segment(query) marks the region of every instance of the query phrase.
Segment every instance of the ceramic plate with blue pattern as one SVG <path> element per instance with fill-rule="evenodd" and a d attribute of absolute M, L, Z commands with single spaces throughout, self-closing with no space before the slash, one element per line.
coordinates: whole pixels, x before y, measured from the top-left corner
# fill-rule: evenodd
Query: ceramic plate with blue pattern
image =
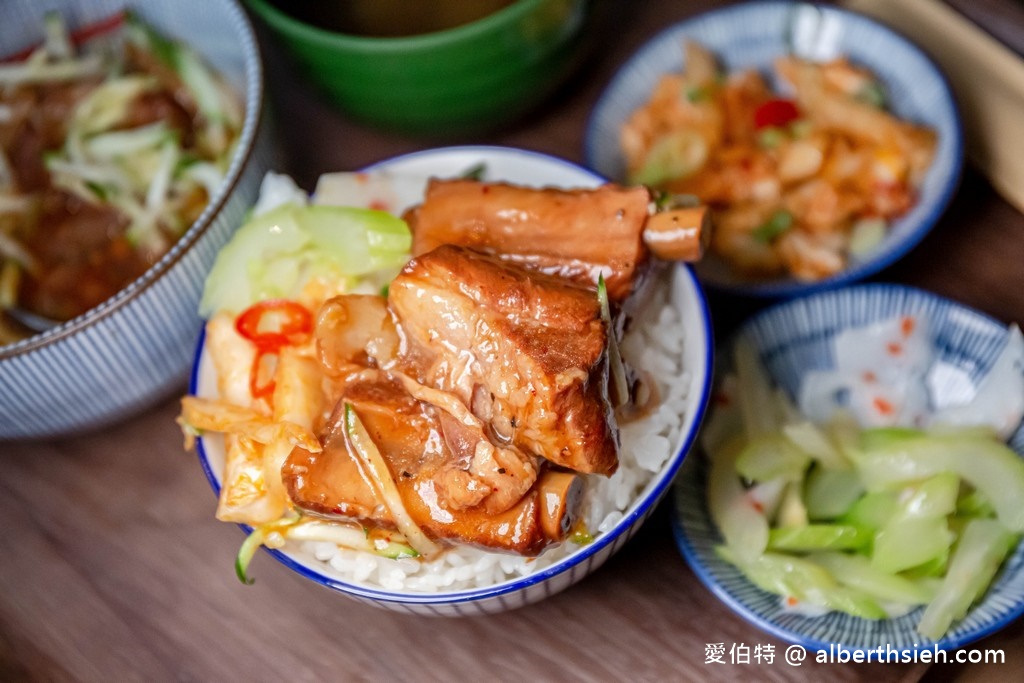
<path fill-rule="evenodd" d="M 722 540 L 707 511 L 705 489 L 708 465 L 702 452 L 686 460 L 674 487 L 673 528 L 678 547 L 700 580 L 736 613 L 772 635 L 812 650 L 827 650 L 832 645 L 865 651 L 886 646 L 901 652 L 956 649 L 998 631 L 1024 613 L 1024 544 L 1018 543 L 982 599 L 973 606 L 964 619 L 956 623 L 936 642 L 917 634 L 916 627 L 924 607 L 895 618 L 874 621 L 831 611 L 821 616 L 806 616 L 784 607 L 782 598 L 754 587 L 739 571 L 716 555 L 715 548 Z M 841 331 L 908 314 L 926 322 L 935 353 L 932 362 L 944 366 L 943 376 L 967 378 L 976 385 L 985 377 L 1008 342 L 1007 327 L 976 311 L 924 291 L 897 285 L 863 285 L 824 293 L 775 305 L 746 323 L 729 343 L 728 348 L 740 338 L 751 342 L 772 380 L 793 397 L 805 372 L 834 368 L 833 338 Z M 1019 454 L 1024 454 L 1024 426 L 1019 426 L 1008 443 Z M 730 355 L 719 349 L 719 374 Z"/>
<path fill-rule="evenodd" d="M 886 237 L 863 257 L 852 257 L 844 270 L 823 280 L 810 282 L 788 279 L 754 281 L 741 279 L 715 258 L 705 258 L 696 269 L 703 283 L 711 287 L 748 296 L 783 297 L 806 294 L 861 280 L 898 260 L 921 241 L 945 210 L 958 184 L 963 163 L 963 138 L 957 106 L 944 76 L 927 55 L 897 32 L 866 17 L 843 9 L 790 2 L 750 2 L 705 13 L 670 27 L 653 38 L 622 66 L 597 102 L 587 125 L 584 151 L 587 165 L 606 177 L 622 181 L 627 176 L 619 143 L 621 126 L 649 97 L 662 75 L 683 70 L 685 41 L 693 40 L 712 50 L 727 73 L 753 68 L 770 77 L 773 59 L 789 52 L 818 62 L 843 56 L 875 73 L 886 92 L 887 106 L 897 117 L 929 127 L 937 133 L 938 145 L 933 163 L 920 189 L 917 204 L 892 224 Z"/>

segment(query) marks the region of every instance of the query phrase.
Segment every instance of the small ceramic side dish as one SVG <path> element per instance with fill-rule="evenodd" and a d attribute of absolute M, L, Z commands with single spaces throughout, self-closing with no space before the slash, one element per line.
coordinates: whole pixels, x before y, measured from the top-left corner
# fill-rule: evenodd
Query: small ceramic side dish
<path fill-rule="evenodd" d="M 893 221 L 881 241 L 873 240 L 861 255 L 851 255 L 844 268 L 819 280 L 803 280 L 793 277 L 766 279 L 740 277 L 718 257 L 705 258 L 697 267 L 698 276 L 709 287 L 747 296 L 786 297 L 806 294 L 858 281 L 894 263 L 922 240 L 942 214 L 958 186 L 963 160 L 962 129 L 956 104 L 944 76 L 927 55 L 901 35 L 871 19 L 837 7 L 823 7 L 810 4 L 774 1 L 745 3 L 708 12 L 669 27 L 650 40 L 622 66 L 606 88 L 592 112 L 585 135 L 585 156 L 588 166 L 607 177 L 621 181 L 626 179 L 626 164 L 620 143 L 620 131 L 633 112 L 646 103 L 663 75 L 680 72 L 685 67 L 684 44 L 691 40 L 707 48 L 719 61 L 726 75 L 752 68 L 766 78 L 773 92 L 786 93 L 787 88 L 772 77 L 774 59 L 790 54 L 816 62 L 844 57 L 874 74 L 885 93 L 886 106 L 897 118 L 932 129 L 937 134 L 937 148 L 911 208 Z"/>
<path fill-rule="evenodd" d="M 924 291 L 897 285 L 860 285 L 777 304 L 744 324 L 731 342 L 745 342 L 754 350 L 771 381 L 794 398 L 808 374 L 836 369 L 836 335 L 880 321 L 908 319 L 927 321 L 929 410 L 976 391 L 1012 339 L 1004 325 L 969 308 Z M 698 578 L 737 614 L 770 634 L 813 650 L 828 650 L 830 645 L 865 651 L 882 647 L 905 652 L 959 648 L 1003 628 L 1024 613 L 1024 545 L 1017 542 L 981 599 L 939 639 L 925 638 L 917 629 L 924 607 L 879 620 L 855 617 L 835 610 L 816 615 L 788 608 L 785 599 L 754 586 L 736 567 L 723 559 L 715 549 L 724 541 L 708 510 L 707 496 L 708 460 L 701 451 L 686 461 L 674 489 L 674 533 L 679 548 Z M 1019 425 L 1019 413 L 1008 444 L 1019 455 L 1024 454 L 1024 426 Z M 729 355 L 720 348 L 719 377 L 723 376 Z"/>

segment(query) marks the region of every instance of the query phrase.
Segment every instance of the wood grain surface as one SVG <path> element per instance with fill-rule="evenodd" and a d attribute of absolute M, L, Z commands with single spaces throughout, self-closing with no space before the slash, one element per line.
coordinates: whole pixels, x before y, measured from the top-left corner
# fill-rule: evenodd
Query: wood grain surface
<path fill-rule="evenodd" d="M 173 397 L 152 411 L 104 432 L 56 442 L 0 444 L 0 681 L 270 681 L 419 681 L 488 680 L 561 681 L 769 680 L 908 681 L 921 679 L 1024 680 L 1024 623 L 1019 622 L 976 645 L 1006 649 L 1006 665 L 990 667 L 862 664 L 785 666 L 780 657 L 786 644 L 762 633 L 731 612 L 698 582 L 674 547 L 664 508 L 608 564 L 578 585 L 542 603 L 488 618 L 446 619 L 407 617 L 359 604 L 303 579 L 260 552 L 253 564 L 254 586 L 242 586 L 231 568 L 242 534 L 237 527 L 213 520 L 215 501 L 193 454 L 182 450 Z M 1024 322 L 1024 217 L 1005 204 L 976 173 L 968 171 L 952 208 L 916 251 L 876 279 L 912 283 L 976 307 L 1002 320 Z M 636 0 L 596 42 L 593 58 L 555 99 L 513 128 L 489 135 L 443 141 L 521 146 L 580 161 L 585 117 L 617 66 L 658 29 L 716 4 L 696 1 Z M 311 92 L 263 35 L 269 83 L 283 145 L 281 165 L 310 189 L 321 171 L 354 169 L 398 153 L 435 146 L 439 141 L 405 138 L 354 125 Z M 957 1 L 953 5 L 970 5 L 978 21 L 998 23 L 1000 36 L 1009 44 L 1024 42 L 1024 22 L 1015 0 Z M 705 665 L 707 643 L 776 646 L 774 664 Z M 717 296 L 712 303 L 720 333 L 752 313 L 754 304 Z"/>

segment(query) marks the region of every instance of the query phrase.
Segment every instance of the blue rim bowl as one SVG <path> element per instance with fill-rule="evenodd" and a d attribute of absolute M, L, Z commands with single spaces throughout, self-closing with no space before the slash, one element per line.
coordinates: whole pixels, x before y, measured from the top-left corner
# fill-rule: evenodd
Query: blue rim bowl
<path fill-rule="evenodd" d="M 690 267 L 682 266 L 675 271 L 674 291 L 685 299 L 684 320 L 692 323 L 686 340 L 690 403 L 674 452 L 612 529 L 596 537 L 594 541 L 535 574 L 475 589 L 429 593 L 393 591 L 363 585 L 332 576 L 327 564 L 298 553 L 266 549 L 274 558 L 303 577 L 365 603 L 401 612 L 433 616 L 466 616 L 488 614 L 521 607 L 550 596 L 574 584 L 599 567 L 636 532 L 668 490 L 693 443 L 710 395 L 713 345 L 710 313 L 701 287 Z M 414 152 L 374 164 L 365 170 L 423 175 L 434 174 L 455 176 L 482 161 L 487 164 L 487 177 L 537 185 L 595 186 L 606 179 L 563 159 L 531 151 L 491 146 L 460 146 Z M 199 334 L 188 393 L 202 396 L 205 356 L 203 352 L 204 334 Z M 213 466 L 204 439 L 197 439 L 197 455 L 214 493 L 219 493 L 221 479 Z"/>
<path fill-rule="evenodd" d="M 994 633 L 1024 614 L 1024 543 L 1019 543 L 982 599 L 938 641 L 932 641 L 914 630 L 923 607 L 897 618 L 874 621 L 833 612 L 820 617 L 807 617 L 782 610 L 780 598 L 753 586 L 737 569 L 717 556 L 713 547 L 723 542 L 707 511 L 705 489 L 707 470 L 705 454 L 699 452 L 685 462 L 673 491 L 673 532 L 678 547 L 700 581 L 739 616 L 771 635 L 813 651 L 828 650 L 832 646 L 863 652 L 888 647 L 912 658 L 914 652 L 956 649 Z M 975 384 L 985 376 L 1006 343 L 1006 326 L 966 306 L 915 288 L 889 284 L 866 284 L 779 303 L 748 320 L 726 347 L 741 338 L 752 343 L 773 380 L 793 396 L 803 371 L 831 366 L 830 339 L 841 330 L 909 313 L 928 320 L 938 362 L 950 364 L 965 372 Z M 1009 446 L 1024 458 L 1024 424 L 1011 437 Z M 725 346 L 719 348 L 719 373 L 729 355 Z"/>

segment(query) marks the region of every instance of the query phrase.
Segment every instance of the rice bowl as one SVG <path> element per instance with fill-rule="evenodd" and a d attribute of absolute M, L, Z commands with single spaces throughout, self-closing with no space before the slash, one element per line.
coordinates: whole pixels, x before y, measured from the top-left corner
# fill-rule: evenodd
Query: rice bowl
<path fill-rule="evenodd" d="M 281 562 L 312 580 L 372 604 L 419 613 L 453 615 L 489 613 L 526 605 L 569 586 L 600 565 L 632 535 L 664 493 L 686 454 L 706 405 L 710 367 L 710 328 L 705 301 L 689 267 L 680 267 L 664 273 L 642 313 L 637 316 L 623 342 L 622 354 L 633 366 L 658 379 L 661 402 L 646 418 L 621 426 L 620 469 L 610 478 L 587 474 L 587 495 L 582 513 L 595 539 L 581 546 L 568 540 L 533 558 L 486 551 L 466 546 L 450 549 L 430 563 L 410 558 L 394 560 L 321 542 L 290 542 L 282 548 L 269 551 Z M 371 169 L 413 173 L 424 168 L 437 175 L 455 175 L 484 160 L 490 177 L 541 185 L 596 186 L 602 179 L 565 162 L 536 154 L 495 148 L 454 148 L 409 155 Z M 218 436 L 204 436 L 197 442 L 200 460 L 213 488 L 219 490 L 224 458 L 223 440 Z M 213 396 L 217 377 L 200 338 L 190 391 L 197 396 Z"/>

